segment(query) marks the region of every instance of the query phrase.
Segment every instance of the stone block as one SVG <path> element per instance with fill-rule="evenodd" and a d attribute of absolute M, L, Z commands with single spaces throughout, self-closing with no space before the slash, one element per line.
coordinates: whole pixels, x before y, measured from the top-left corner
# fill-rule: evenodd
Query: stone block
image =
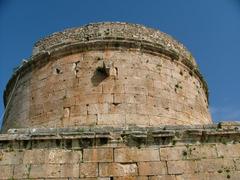
<path fill-rule="evenodd" d="M 97 177 L 98 175 L 98 164 L 96 163 L 80 163 L 79 166 L 80 177 L 82 178 L 91 177 Z"/>
<path fill-rule="evenodd" d="M 113 96 L 113 103 L 117 104 L 122 103 L 126 103 L 125 98 L 126 100 L 125 96 L 126 98 L 126 94 L 120 93 L 114 93 Z"/>
<path fill-rule="evenodd" d="M 103 83 L 103 93 L 125 93 L 125 91 L 124 84 L 121 84 L 121 82 L 111 81 L 110 81 L 106 83 Z"/>
<path fill-rule="evenodd" d="M 175 175 L 163 175 L 159 176 L 149 176 L 149 180 L 176 180 L 176 179 Z"/>
<path fill-rule="evenodd" d="M 209 144 L 205 144 L 203 145 L 189 146 L 187 147 L 187 151 L 185 152 L 186 154 L 187 159 L 202 159 L 217 158 L 217 154 L 216 147 L 214 144 L 207 145 Z"/>
<path fill-rule="evenodd" d="M 212 177 L 211 179 L 209 178 L 209 174 L 207 173 L 190 173 L 192 174 L 187 174 L 177 175 L 175 180 L 208 180 L 212 180 Z M 218 179 L 219 180 L 222 178 Z"/>
<path fill-rule="evenodd" d="M 108 113 L 109 109 L 109 107 L 108 103 L 103 103 L 101 104 L 89 104 L 87 107 L 87 114 L 104 114 Z"/>
<path fill-rule="evenodd" d="M 240 171 L 240 157 L 235 159 L 234 160 L 235 166 L 237 171 Z"/>
<path fill-rule="evenodd" d="M 70 118 L 65 121 L 64 122 L 64 126 L 68 127 L 79 126 L 91 126 L 96 125 L 97 119 L 97 115 L 81 115 L 77 116 L 73 116 L 75 117 L 70 116 Z"/>
<path fill-rule="evenodd" d="M 18 164 L 20 165 L 15 165 L 14 168 L 14 173 L 13 178 L 16 179 L 21 179 L 28 178 L 29 176 L 31 165 L 29 164 Z"/>
<path fill-rule="evenodd" d="M 142 86 L 134 86 L 136 87 L 133 86 L 125 85 L 125 93 L 128 94 L 137 94 L 144 95 L 148 95 L 148 93 L 146 87 Z"/>
<path fill-rule="evenodd" d="M 160 160 L 159 155 L 159 150 L 160 149 L 152 147 L 154 148 L 140 148 L 142 149 L 134 148 L 116 148 L 114 151 L 114 158 L 115 162 L 132 162 L 149 161 L 158 161 Z"/>
<path fill-rule="evenodd" d="M 122 177 L 114 177 L 114 179 L 119 180 L 148 180 L 148 176 L 126 176 Z"/>
<path fill-rule="evenodd" d="M 0 171 L 1 171 L 0 175 L 0 179 L 12 179 L 13 175 L 13 166 L 11 165 L 0 165 Z"/>
<path fill-rule="evenodd" d="M 231 171 L 235 169 L 235 165 L 233 159 L 221 158 L 217 159 L 203 159 L 199 161 L 197 161 L 198 170 L 201 172 L 209 172 L 209 173 L 221 171 L 227 170 Z"/>
<path fill-rule="evenodd" d="M 62 169 L 60 164 L 45 164 L 44 166 L 46 174 L 46 177 L 49 178 L 57 178 L 61 177 L 61 173 L 62 173 L 61 171 Z"/>
<path fill-rule="evenodd" d="M 58 177 L 63 177 L 67 178 L 71 177 L 72 178 L 78 178 L 79 176 L 79 164 L 61 164 L 60 169 L 61 173 L 60 171 L 60 176 Z M 69 163 L 71 163 L 70 161 Z"/>
<path fill-rule="evenodd" d="M 80 151 L 76 151 L 61 149 L 52 149 L 50 150 L 46 150 L 45 162 L 51 164 L 56 164 L 73 163 L 77 163 L 81 162 L 82 156 L 82 152 Z"/>
<path fill-rule="evenodd" d="M 149 126 L 149 119 L 147 115 L 137 114 L 126 114 L 126 124 L 130 124 L 141 125 Z"/>
<path fill-rule="evenodd" d="M 195 161 L 167 161 L 167 164 L 168 174 L 173 175 L 188 173 L 194 173 L 198 172 L 198 170 L 197 165 Z"/>
<path fill-rule="evenodd" d="M 31 165 L 29 176 L 29 178 L 41 178 L 48 177 L 47 174 L 47 172 L 46 172 L 48 168 L 47 166 L 46 168 L 46 164 L 39 164 L 37 165 Z"/>
<path fill-rule="evenodd" d="M 84 149 L 83 152 L 83 162 L 113 162 L 113 149 L 111 148 L 96 148 L 94 149 Z"/>
<path fill-rule="evenodd" d="M 34 149 L 30 150 L 26 150 L 24 153 L 23 165 L 24 164 L 43 164 L 45 161 L 45 149 Z"/>
<path fill-rule="evenodd" d="M 125 115 L 121 114 L 98 114 L 97 126 L 98 125 L 105 125 L 120 126 L 124 126 L 125 124 Z"/>
<path fill-rule="evenodd" d="M 124 164 L 118 163 L 99 163 L 99 175 L 100 177 L 119 176 L 133 176 L 138 174 L 138 170 L 137 165 L 136 163 L 122 163 Z"/>
<path fill-rule="evenodd" d="M 23 152 L 15 151 L 8 152 L 0 151 L 0 165 L 6 165 L 17 164 L 21 164 L 23 160 Z"/>
<path fill-rule="evenodd" d="M 187 154 L 185 156 L 185 152 L 187 152 L 187 150 L 186 146 L 175 146 L 173 147 L 166 147 L 160 148 L 160 159 L 163 160 L 171 161 L 174 160 L 180 160 L 184 159 Z"/>
<path fill-rule="evenodd" d="M 167 174 L 167 171 L 166 162 L 162 161 L 164 162 L 139 162 L 138 165 L 139 171 L 139 175 L 160 175 Z"/>
<path fill-rule="evenodd" d="M 87 108 L 86 104 L 82 104 L 78 105 L 70 106 L 70 115 L 71 117 L 87 115 Z"/>
<path fill-rule="evenodd" d="M 219 157 L 229 158 L 234 157 L 240 157 L 240 144 L 218 144 L 216 145 L 218 156 Z"/>

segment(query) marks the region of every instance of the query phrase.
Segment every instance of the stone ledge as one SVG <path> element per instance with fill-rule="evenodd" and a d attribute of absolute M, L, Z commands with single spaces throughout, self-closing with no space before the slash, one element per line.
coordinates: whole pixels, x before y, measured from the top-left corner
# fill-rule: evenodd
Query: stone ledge
<path fill-rule="evenodd" d="M 193 126 L 171 126 L 149 127 L 146 128 L 134 126 L 126 128 L 102 127 L 103 128 L 95 127 L 91 128 L 87 127 L 66 128 L 62 128 L 36 129 L 35 128 L 29 129 L 10 129 L 7 134 L 0 134 L 0 144 L 5 142 L 26 141 L 37 141 L 66 140 L 82 140 L 91 141 L 90 144 L 94 144 L 94 142 L 99 142 L 103 144 L 112 143 L 123 143 L 130 146 L 149 145 L 174 145 L 177 143 L 188 143 L 192 144 L 199 143 L 217 143 L 215 142 L 224 143 L 240 143 L 240 122 L 223 122 L 218 124 L 201 126 L 197 125 Z"/>

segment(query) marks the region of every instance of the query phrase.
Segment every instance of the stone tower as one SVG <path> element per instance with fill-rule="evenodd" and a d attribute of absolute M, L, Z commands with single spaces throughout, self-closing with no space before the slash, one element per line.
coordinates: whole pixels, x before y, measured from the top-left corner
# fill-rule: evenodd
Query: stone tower
<path fill-rule="evenodd" d="M 194 59 L 184 46 L 166 34 L 140 25 L 124 23 L 96 23 L 55 33 L 37 42 L 34 47 L 32 56 L 18 68 L 7 85 L 4 95 L 4 102 L 6 108 L 0 141 L 0 179 L 73 179 L 101 179 L 105 180 L 118 179 L 199 179 L 228 178 L 237 179 L 240 173 L 239 156 L 239 123 L 227 123 L 213 124 L 208 109 L 208 89 Z"/>
<path fill-rule="evenodd" d="M 184 46 L 166 34 L 143 26 L 123 23 L 98 23 L 68 30 L 54 34 L 36 43 L 33 51 L 33 55 L 29 61 L 17 70 L 7 86 L 4 96 L 5 102 L 8 106 L 4 121 L 3 130 L 11 128 L 69 127 L 82 126 L 105 126 L 126 127 L 134 125 L 146 127 L 164 125 L 179 125 L 210 124 L 211 120 L 208 109 L 208 93 L 207 86 L 199 71 L 194 59 Z"/>

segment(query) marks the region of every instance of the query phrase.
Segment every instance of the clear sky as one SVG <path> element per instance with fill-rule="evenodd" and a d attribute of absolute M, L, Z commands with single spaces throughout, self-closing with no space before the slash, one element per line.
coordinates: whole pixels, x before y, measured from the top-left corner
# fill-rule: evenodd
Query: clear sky
<path fill-rule="evenodd" d="M 0 0 L 0 94 L 2 95 L 6 84 L 13 72 L 13 69 L 19 65 L 24 58 L 28 58 L 31 54 L 34 42 L 54 32 L 62 30 L 66 28 L 81 26 L 90 22 L 109 21 L 121 21 L 141 24 L 158 29 L 171 35 L 185 45 L 192 53 L 196 59 L 201 71 L 209 85 L 211 113 L 215 122 L 225 120 L 240 120 L 240 15 L 240 0 L 168 0 L 81 0 Z M 1 97 L 0 104 L 0 115 L 4 112 L 3 101 Z"/>

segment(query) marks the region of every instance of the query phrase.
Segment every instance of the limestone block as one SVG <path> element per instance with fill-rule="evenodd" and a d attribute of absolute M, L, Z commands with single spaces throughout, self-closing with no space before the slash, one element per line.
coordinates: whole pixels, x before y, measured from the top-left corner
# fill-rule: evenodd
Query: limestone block
<path fill-rule="evenodd" d="M 163 175 L 159 176 L 149 176 L 149 180 L 176 180 L 176 179 L 175 175 Z"/>
<path fill-rule="evenodd" d="M 89 108 L 85 105 L 87 104 L 79 104 L 81 105 L 70 106 L 70 116 L 72 117 L 82 115 L 87 115 L 87 111 L 88 113 L 87 108 Z"/>
<path fill-rule="evenodd" d="M 30 171 L 29 178 L 41 178 L 48 177 L 47 171 L 48 167 L 47 166 L 46 168 L 46 164 L 42 165 L 43 164 L 39 165 L 41 164 L 37 165 L 31 165 Z M 61 166 L 59 165 L 58 165 L 59 167 Z M 49 167 L 49 168 L 53 168 L 51 167 Z M 60 177 L 60 174 L 59 175 Z"/>
<path fill-rule="evenodd" d="M 185 173 L 187 174 L 178 175 L 176 176 L 176 180 L 212 180 L 212 177 L 211 179 L 208 173 L 193 173 L 189 174 Z M 219 179 L 218 180 L 222 179 L 221 178 Z M 217 177 L 219 178 L 219 176 Z"/>
<path fill-rule="evenodd" d="M 44 166 L 46 174 L 45 178 L 46 177 L 51 178 L 57 178 L 61 177 L 61 165 L 59 164 L 45 164 Z"/>
<path fill-rule="evenodd" d="M 87 114 L 107 114 L 109 110 L 109 104 L 107 103 L 103 103 L 99 104 L 89 104 L 87 107 Z"/>
<path fill-rule="evenodd" d="M 21 164 L 23 160 L 23 152 L 16 151 L 8 152 L 0 151 L 0 165 L 6 165 L 17 164 Z"/>
<path fill-rule="evenodd" d="M 221 157 L 228 157 L 226 158 L 235 157 L 240 157 L 240 144 L 218 144 L 216 145 L 218 156 Z"/>
<path fill-rule="evenodd" d="M 199 161 L 197 161 L 198 170 L 201 172 L 215 172 L 227 170 L 231 171 L 235 169 L 235 167 L 233 159 L 221 158 L 217 159 L 203 159 Z"/>
<path fill-rule="evenodd" d="M 103 90 L 103 93 L 125 93 L 124 83 L 123 85 L 122 81 L 113 80 L 109 80 L 105 82 L 104 82 L 102 86 Z"/>
<path fill-rule="evenodd" d="M 114 179 L 119 180 L 148 180 L 148 176 L 126 176 L 122 177 L 114 177 Z"/>
<path fill-rule="evenodd" d="M 198 172 L 198 170 L 197 165 L 195 161 L 167 161 L 167 164 L 168 174 L 173 175 L 188 173 L 194 173 Z"/>
<path fill-rule="evenodd" d="M 149 126 L 149 120 L 148 116 L 140 114 L 126 114 L 126 123 L 129 124 L 142 125 Z"/>
<path fill-rule="evenodd" d="M 97 125 L 105 125 L 120 126 L 124 126 L 125 124 L 125 116 L 121 114 L 98 114 Z"/>
<path fill-rule="evenodd" d="M 14 179 L 18 179 L 21 178 L 19 179 L 28 178 L 29 176 L 31 165 L 29 164 L 18 164 L 20 165 L 15 165 L 14 168 L 14 173 L 13 177 Z"/>
<path fill-rule="evenodd" d="M 234 159 L 234 162 L 235 164 L 236 170 L 240 171 L 240 157 L 236 159 Z"/>
<path fill-rule="evenodd" d="M 162 161 L 164 162 L 139 162 L 138 165 L 139 171 L 139 175 L 158 175 L 167 174 L 167 171 L 166 162 Z"/>
<path fill-rule="evenodd" d="M 30 150 L 26 150 L 24 153 L 23 164 L 43 164 L 45 161 L 45 153 L 46 149 L 34 149 Z"/>
<path fill-rule="evenodd" d="M 0 165 L 0 171 L 1 171 L 0 175 L 0 179 L 9 179 L 10 177 L 10 180 L 13 176 L 13 166 L 11 165 Z"/>
<path fill-rule="evenodd" d="M 45 158 L 45 162 L 51 164 L 58 164 L 73 163 L 77 163 L 81 162 L 82 156 L 82 152 L 80 151 L 76 151 L 61 149 L 52 149 L 50 150 L 45 150 L 46 155 Z"/>
<path fill-rule="evenodd" d="M 128 176 L 137 175 L 138 173 L 138 169 L 136 163 L 128 163 L 130 164 L 125 163 L 121 164 L 122 163 L 99 163 L 99 176 L 101 177 L 118 176 Z"/>
<path fill-rule="evenodd" d="M 196 146 L 188 146 L 187 150 L 187 154 L 186 155 L 187 159 L 200 159 L 205 158 L 203 159 L 208 158 L 206 159 L 213 158 L 217 158 L 217 154 L 216 147 L 215 145 L 207 145 L 207 144 L 203 146 L 200 145 Z"/>
<path fill-rule="evenodd" d="M 96 163 L 80 163 L 79 166 L 80 177 L 82 178 L 91 177 L 97 177 L 98 175 L 98 164 Z"/>
<path fill-rule="evenodd" d="M 172 161 L 180 160 L 184 159 L 187 154 L 184 153 L 188 151 L 187 150 L 186 146 L 175 146 L 173 147 L 166 147 L 160 148 L 160 159 L 163 160 L 171 161 L 174 160 Z"/>
<path fill-rule="evenodd" d="M 134 148 L 118 148 L 114 149 L 114 158 L 115 162 L 128 162 L 153 161 L 158 161 L 160 160 L 159 155 L 159 149 L 157 148 L 140 148 L 142 149 Z"/>
<path fill-rule="evenodd" d="M 60 171 L 60 176 L 58 177 L 63 177 L 67 178 L 71 177 L 72 178 L 78 178 L 79 176 L 79 164 L 73 164 L 74 162 L 71 164 L 61 164 L 60 169 L 61 173 Z M 69 163 L 71 163 L 70 161 Z"/>
<path fill-rule="evenodd" d="M 73 116 L 75 117 L 70 116 L 70 118 L 64 121 L 64 126 L 68 127 L 69 125 L 69 127 L 78 126 L 91 126 L 96 124 L 97 120 L 97 115 L 80 115 L 78 116 Z"/>
<path fill-rule="evenodd" d="M 113 149 L 111 148 L 95 148 L 93 149 L 84 149 L 83 152 L 83 162 L 113 162 Z"/>
<path fill-rule="evenodd" d="M 125 90 L 126 94 L 132 94 L 147 95 L 148 93 L 146 87 L 142 86 L 135 87 L 133 86 L 129 86 L 125 85 Z"/>

